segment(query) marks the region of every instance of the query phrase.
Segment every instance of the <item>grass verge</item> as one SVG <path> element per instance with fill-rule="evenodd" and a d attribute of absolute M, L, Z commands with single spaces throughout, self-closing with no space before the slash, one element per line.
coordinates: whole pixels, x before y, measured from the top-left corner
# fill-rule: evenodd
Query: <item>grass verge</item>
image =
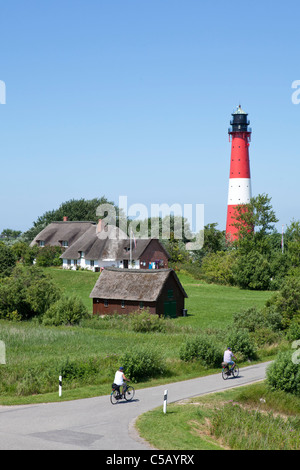
<path fill-rule="evenodd" d="M 167 413 L 164 414 L 161 407 L 141 415 L 136 422 L 136 426 L 141 436 L 157 449 L 168 450 L 300 450 L 300 398 L 285 393 L 269 391 L 264 383 L 259 383 L 253 385 L 183 401 L 168 405 Z"/>

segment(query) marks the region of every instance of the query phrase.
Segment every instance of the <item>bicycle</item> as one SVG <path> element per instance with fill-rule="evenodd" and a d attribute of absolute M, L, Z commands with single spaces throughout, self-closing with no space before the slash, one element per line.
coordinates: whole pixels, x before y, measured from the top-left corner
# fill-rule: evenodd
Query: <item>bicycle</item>
<path fill-rule="evenodd" d="M 226 380 L 231 376 L 235 377 L 235 378 L 239 376 L 239 368 L 236 363 L 232 369 L 227 363 L 222 363 L 222 377 L 225 381 Z"/>
<path fill-rule="evenodd" d="M 120 391 L 120 386 L 114 386 L 110 395 L 110 400 L 113 405 L 117 404 L 123 397 L 127 402 L 132 400 L 134 397 L 135 393 L 135 389 L 131 386 L 127 386 L 122 394 Z"/>

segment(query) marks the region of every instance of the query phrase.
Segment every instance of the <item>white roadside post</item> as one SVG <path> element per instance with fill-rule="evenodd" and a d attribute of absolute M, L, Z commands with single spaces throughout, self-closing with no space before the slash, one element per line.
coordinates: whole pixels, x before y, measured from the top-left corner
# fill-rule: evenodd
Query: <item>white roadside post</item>
<path fill-rule="evenodd" d="M 167 407 L 167 402 L 168 390 L 165 390 L 164 393 L 164 400 L 163 407 L 163 411 L 166 415 Z"/>
<path fill-rule="evenodd" d="M 59 376 L 59 397 L 63 396 L 62 395 L 62 376 Z"/>

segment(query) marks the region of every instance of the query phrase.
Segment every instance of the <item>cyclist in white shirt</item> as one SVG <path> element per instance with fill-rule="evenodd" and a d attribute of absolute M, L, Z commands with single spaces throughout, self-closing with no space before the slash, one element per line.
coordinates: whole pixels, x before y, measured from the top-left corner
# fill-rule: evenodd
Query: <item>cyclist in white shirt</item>
<path fill-rule="evenodd" d="M 230 370 L 232 370 L 235 364 L 235 363 L 232 359 L 232 358 L 236 359 L 236 358 L 232 352 L 230 347 L 229 347 L 225 350 L 223 358 L 224 363 L 225 361 L 230 367 L 231 365 Z"/>
<path fill-rule="evenodd" d="M 124 395 L 124 393 L 127 387 L 125 382 L 130 380 L 126 378 L 124 374 L 124 368 L 122 367 L 120 367 L 118 371 L 116 371 L 114 380 L 114 384 L 118 386 L 118 387 L 122 386 L 123 387 L 122 391 Z"/>

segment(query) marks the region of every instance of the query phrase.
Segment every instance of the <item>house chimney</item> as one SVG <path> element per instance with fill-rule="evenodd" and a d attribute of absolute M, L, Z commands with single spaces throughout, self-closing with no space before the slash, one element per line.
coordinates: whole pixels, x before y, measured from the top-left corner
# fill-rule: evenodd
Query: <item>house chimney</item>
<path fill-rule="evenodd" d="M 63 219 L 64 222 L 68 221 L 68 217 L 66 216 L 64 216 Z"/>

